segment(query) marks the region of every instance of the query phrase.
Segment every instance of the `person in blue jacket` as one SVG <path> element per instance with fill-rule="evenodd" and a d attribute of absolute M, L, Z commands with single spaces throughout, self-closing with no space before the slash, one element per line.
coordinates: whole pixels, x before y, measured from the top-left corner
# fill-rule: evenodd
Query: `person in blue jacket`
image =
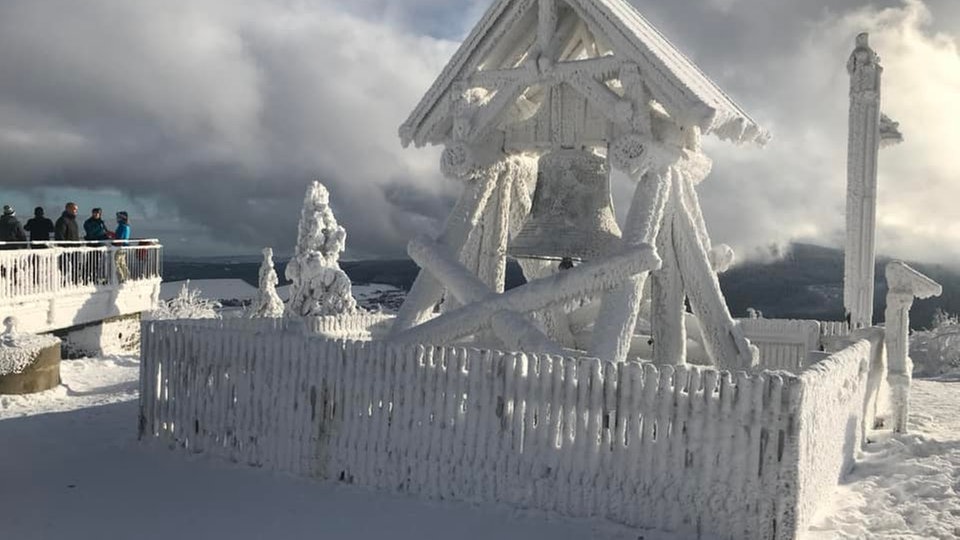
<path fill-rule="evenodd" d="M 129 240 L 131 230 L 129 224 L 128 212 L 124 211 L 116 212 L 117 224 L 115 232 L 115 238 L 118 240 Z"/>
<path fill-rule="evenodd" d="M 121 211 L 116 213 L 117 225 L 114 235 L 115 240 L 120 240 L 113 245 L 123 246 L 128 245 L 131 230 L 128 221 L 128 215 L 126 211 Z M 127 250 L 118 249 L 115 253 L 115 266 L 117 273 L 118 281 L 122 283 L 130 279 L 131 275 L 129 267 L 127 263 L 127 257 L 129 253 Z"/>

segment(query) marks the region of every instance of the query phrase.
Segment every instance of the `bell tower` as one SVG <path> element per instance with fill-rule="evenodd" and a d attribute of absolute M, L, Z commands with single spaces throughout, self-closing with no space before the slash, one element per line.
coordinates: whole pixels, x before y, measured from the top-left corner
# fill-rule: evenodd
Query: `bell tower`
<path fill-rule="evenodd" d="M 411 254 L 423 267 L 391 331 L 395 340 L 442 344 L 465 341 L 481 346 L 513 346 L 533 352 L 564 351 L 622 361 L 632 355 L 650 355 L 659 363 L 685 363 L 684 322 L 688 303 L 699 320 L 705 352 L 718 366 L 748 368 L 756 362 L 754 351 L 728 312 L 712 262 L 718 261 L 699 208 L 696 186 L 710 173 L 711 162 L 701 151 L 700 140 L 705 134 L 740 143 L 765 143 L 766 133 L 625 0 L 495 0 L 399 131 L 403 143 L 444 145 L 440 166 L 445 175 L 464 183 L 464 191 L 439 237 L 411 242 Z M 616 222 L 609 182 L 613 168 L 627 174 L 637 185 L 622 232 Z M 502 290 L 506 256 L 517 257 L 529 282 L 520 292 Z M 478 330 L 466 335 L 463 326 Z"/>

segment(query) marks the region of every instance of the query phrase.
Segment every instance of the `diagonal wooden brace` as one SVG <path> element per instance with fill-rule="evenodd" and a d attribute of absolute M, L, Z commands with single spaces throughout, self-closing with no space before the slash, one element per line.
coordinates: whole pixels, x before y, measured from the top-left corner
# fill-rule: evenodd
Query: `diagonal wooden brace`
<path fill-rule="evenodd" d="M 408 244 L 408 254 L 423 269 L 429 272 L 448 289 L 461 304 L 466 305 L 496 296 L 496 292 L 492 290 L 477 277 L 466 269 L 437 243 L 425 237 L 417 237 Z M 492 328 L 497 337 L 512 350 L 520 350 L 530 352 L 542 352 L 557 355 L 564 355 L 563 348 L 552 341 L 530 321 L 518 313 L 503 311 L 495 315 L 491 322 Z"/>
<path fill-rule="evenodd" d="M 548 277 L 535 280 L 506 292 L 455 310 L 395 335 L 393 341 L 402 344 L 425 343 L 447 343 L 475 333 L 484 328 L 491 327 L 493 317 L 502 311 L 528 313 L 541 310 L 551 305 L 579 298 L 594 292 L 613 289 L 633 276 L 659 268 L 661 262 L 654 249 L 648 245 L 641 245 L 601 261 L 588 262 L 580 266 Z"/>

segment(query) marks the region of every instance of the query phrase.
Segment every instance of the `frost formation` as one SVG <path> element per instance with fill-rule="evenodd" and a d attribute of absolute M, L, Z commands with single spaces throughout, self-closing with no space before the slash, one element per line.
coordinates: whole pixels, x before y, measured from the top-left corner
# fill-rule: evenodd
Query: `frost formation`
<path fill-rule="evenodd" d="M 299 224 L 298 238 L 294 258 L 287 264 L 285 276 L 292 281 L 290 298 L 286 311 L 287 317 L 311 317 L 337 315 L 357 311 L 357 306 L 352 294 L 351 281 L 338 265 L 339 257 L 345 247 L 346 230 L 339 226 L 329 205 L 329 192 L 320 182 L 315 181 L 307 190 Z"/>
<path fill-rule="evenodd" d="M 274 266 L 272 248 L 263 248 L 263 260 L 259 272 L 259 282 L 258 295 L 248 314 L 252 318 L 279 318 L 283 316 L 285 308 L 282 300 L 277 293 L 276 288 L 279 282 Z"/>
<path fill-rule="evenodd" d="M 182 287 L 177 296 L 168 301 L 160 301 L 156 309 L 146 315 L 149 320 L 209 319 L 216 319 L 220 318 L 218 310 L 222 305 L 218 302 L 203 298 L 198 288 L 191 289 L 188 280 Z"/>

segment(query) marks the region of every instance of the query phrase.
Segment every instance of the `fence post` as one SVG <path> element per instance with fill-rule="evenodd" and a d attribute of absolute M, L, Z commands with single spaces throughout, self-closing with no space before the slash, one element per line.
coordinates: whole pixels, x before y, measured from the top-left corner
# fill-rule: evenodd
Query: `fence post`
<path fill-rule="evenodd" d="M 887 377 L 892 393 L 894 424 L 893 431 L 899 433 L 906 433 L 909 410 L 909 393 L 912 376 L 912 363 L 909 357 L 909 312 L 915 298 L 926 298 L 940 295 L 943 289 L 939 284 L 900 261 L 893 261 L 886 266 L 886 277 L 888 286 L 887 303 L 885 315 L 885 340 L 888 351 L 889 365 Z"/>

